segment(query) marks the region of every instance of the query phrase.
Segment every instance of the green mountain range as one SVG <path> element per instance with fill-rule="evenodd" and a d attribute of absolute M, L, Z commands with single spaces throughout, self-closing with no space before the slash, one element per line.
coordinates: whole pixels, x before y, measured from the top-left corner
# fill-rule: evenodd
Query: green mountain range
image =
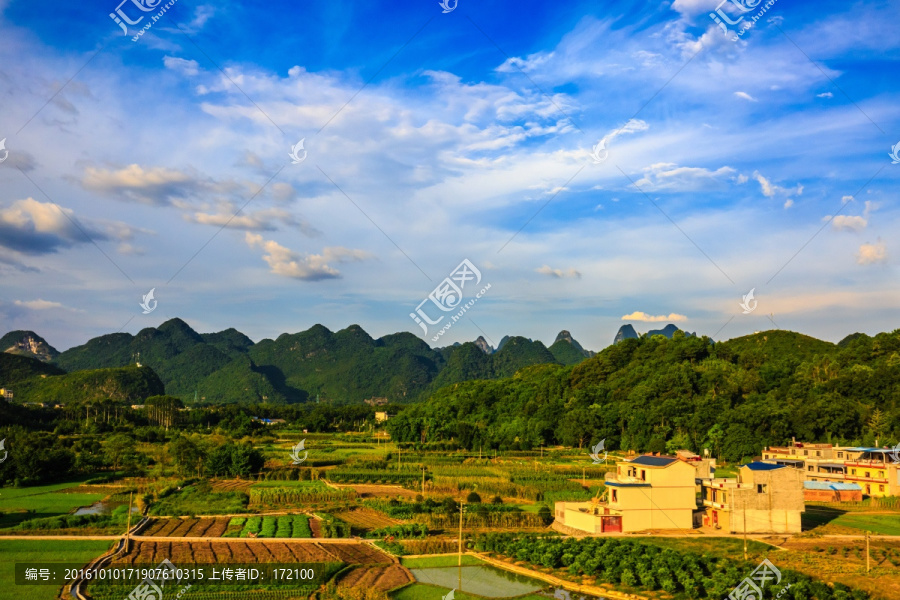
<path fill-rule="evenodd" d="M 568 332 L 562 331 L 549 351 L 541 342 L 519 337 L 505 337 L 499 350 L 471 342 L 434 350 L 417 336 L 403 332 L 374 339 L 356 324 L 335 333 L 318 324 L 305 331 L 256 342 L 234 329 L 202 335 L 178 318 L 166 321 L 157 328 L 147 328 L 133 335 L 124 332 L 104 335 L 60 353 L 31 331 L 13 331 L 2 339 L 12 347 L 33 346 L 42 351 L 29 354 L 71 374 L 76 372 L 121 368 L 139 364 L 155 372 L 167 393 L 189 402 L 195 399 L 204 403 L 333 401 L 341 403 L 383 402 L 410 402 L 425 398 L 440 387 L 469 380 L 508 377 L 525 367 L 544 363 L 573 365 L 590 356 Z M 16 401 L 43 401 L 35 395 L 40 389 L 17 385 Z M 4 371 L 0 369 L 0 386 L 12 384 Z M 40 340 L 38 347 L 26 340 Z"/>
<path fill-rule="evenodd" d="M 717 343 L 709 339 L 675 331 L 670 339 L 663 335 L 625 337 L 596 355 L 573 366 L 548 364 L 522 369 L 512 378 L 472 381 L 440 389 L 428 399 L 401 412 L 387 424 L 393 438 L 409 442 L 454 440 L 469 448 L 527 449 L 556 444 L 589 447 L 604 439 L 607 449 L 634 448 L 649 452 L 670 452 L 677 448 L 708 449 L 715 455 L 732 460 L 757 455 L 762 445 L 777 444 L 793 436 L 806 440 L 827 440 L 858 445 L 892 445 L 900 441 L 900 330 L 876 335 L 852 334 L 836 345 L 790 331 L 768 331 Z"/>

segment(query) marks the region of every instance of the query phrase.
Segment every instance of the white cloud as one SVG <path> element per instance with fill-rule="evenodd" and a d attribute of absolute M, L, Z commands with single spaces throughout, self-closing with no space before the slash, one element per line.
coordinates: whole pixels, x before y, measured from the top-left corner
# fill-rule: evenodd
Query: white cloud
<path fill-rule="evenodd" d="M 868 224 L 866 219 L 860 216 L 836 215 L 832 221 L 832 228 L 836 231 L 851 231 L 858 232 L 864 230 Z"/>
<path fill-rule="evenodd" d="M 832 228 L 836 231 L 849 231 L 858 232 L 864 230 L 868 224 L 870 214 L 878 208 L 878 204 L 871 201 L 866 201 L 864 211 L 861 216 L 843 215 L 837 215 L 832 220 Z M 852 196 L 844 196 L 844 200 L 843 205 L 852 200 Z M 822 219 L 826 221 L 832 216 L 827 216 Z"/>
<path fill-rule="evenodd" d="M 13 304 L 34 310 L 60 309 L 65 307 L 61 303 L 40 299 L 25 301 L 15 300 Z"/>
<path fill-rule="evenodd" d="M 829 99 L 833 97 L 833 93 L 829 92 L 825 92 L 823 93 L 817 94 L 816 97 L 821 98 L 829 98 Z"/>
<path fill-rule="evenodd" d="M 652 187 L 657 190 L 663 189 L 684 191 L 702 189 L 721 186 L 723 182 L 729 179 L 734 179 L 740 183 L 740 177 L 734 177 L 735 169 L 725 165 L 715 170 L 699 167 L 685 167 L 672 163 L 657 163 L 644 168 L 644 177 L 635 183 L 639 186 Z"/>
<path fill-rule="evenodd" d="M 199 72 L 199 64 L 194 60 L 188 60 L 166 55 L 163 59 L 163 63 L 166 68 L 187 76 L 196 76 Z"/>
<path fill-rule="evenodd" d="M 279 244 L 273 240 L 264 240 L 261 235 L 248 232 L 245 235 L 245 241 L 251 248 L 259 246 L 266 254 L 262 257 L 269 265 L 271 272 L 286 277 L 308 281 L 316 281 L 341 277 L 340 272 L 328 263 L 341 263 L 362 261 L 373 257 L 368 252 L 340 247 L 327 247 L 323 249 L 322 254 L 301 255 Z"/>
<path fill-rule="evenodd" d="M 53 253 L 62 248 L 70 247 L 76 244 L 89 243 L 92 239 L 96 241 L 110 239 L 110 235 L 94 224 L 78 222 L 73 210 L 48 202 L 44 203 L 30 198 L 14 202 L 9 208 L 0 208 L 0 246 L 22 253 L 35 255 Z M 130 228 L 124 224 L 118 224 L 125 232 L 131 232 Z"/>
<path fill-rule="evenodd" d="M 758 100 L 747 93 L 743 91 L 737 91 L 733 93 L 737 97 L 750 101 L 754 102 L 758 102 Z"/>
<path fill-rule="evenodd" d="M 573 267 L 565 270 L 552 268 L 546 264 L 536 270 L 537 273 L 550 276 L 554 278 L 573 278 L 580 279 L 583 275 Z"/>
<path fill-rule="evenodd" d="M 667 322 L 686 321 L 687 317 L 684 315 L 673 313 L 668 314 L 670 315 L 650 315 L 641 311 L 636 311 L 630 314 L 622 316 L 620 320 L 627 321 L 656 322 Z"/>
<path fill-rule="evenodd" d="M 691 17 L 703 13 L 707 13 L 715 10 L 718 2 L 714 0 L 673 0 L 671 8 L 686 17 Z"/>
<path fill-rule="evenodd" d="M 857 254 L 857 264 L 864 265 L 879 263 L 886 263 L 888 258 L 886 246 L 883 241 L 879 239 L 876 243 L 866 243 L 861 245 Z"/>
<path fill-rule="evenodd" d="M 787 198 L 783 207 L 788 208 L 793 205 L 793 201 L 789 198 L 794 195 L 802 195 L 803 189 L 803 184 L 799 184 L 794 188 L 785 188 L 772 183 L 772 182 L 757 171 L 752 176 L 759 182 L 763 195 L 769 198 L 777 196 L 782 196 Z"/>

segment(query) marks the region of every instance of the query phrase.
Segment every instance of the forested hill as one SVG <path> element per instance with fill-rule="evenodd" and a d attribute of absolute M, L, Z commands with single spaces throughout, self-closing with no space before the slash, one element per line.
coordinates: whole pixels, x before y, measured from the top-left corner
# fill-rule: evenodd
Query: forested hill
<path fill-rule="evenodd" d="M 334 333 L 319 324 L 301 333 L 283 334 L 274 340 L 266 339 L 256 343 L 236 329 L 200 334 L 180 319 L 172 319 L 155 328 L 147 328 L 134 335 L 126 333 L 106 334 L 54 356 L 52 363 L 68 372 L 125 367 L 139 362 L 157 373 L 167 392 L 187 402 L 216 403 L 273 403 L 300 402 L 315 398 L 341 403 L 360 403 L 368 399 L 385 399 L 390 402 L 410 402 L 423 399 L 442 386 L 468 380 L 507 377 L 527 366 L 547 363 L 574 364 L 590 355 L 566 332 L 562 332 L 550 350 L 539 341 L 510 336 L 500 350 L 487 352 L 472 342 L 434 350 L 412 333 L 398 333 L 374 339 L 356 324 Z M 16 395 L 18 401 L 44 401 L 33 394 L 29 397 Z M 17 339 L 29 336 L 40 339 L 34 332 L 14 332 Z"/>
<path fill-rule="evenodd" d="M 783 443 L 795 436 L 801 440 L 823 440 L 859 444 L 896 444 L 900 435 L 900 330 L 871 337 L 857 333 L 836 345 L 788 331 L 769 331 L 714 344 L 708 338 L 683 336 L 625 339 L 575 366 L 543 365 L 522 370 L 515 377 L 491 381 L 472 381 L 449 386 L 388 422 L 390 434 L 402 441 L 416 442 L 455 439 L 470 448 L 528 448 L 556 444 L 586 446 L 606 439 L 606 448 L 664 452 L 683 447 L 698 451 L 708 447 L 714 455 L 733 460 L 758 454 L 762 446 Z"/>

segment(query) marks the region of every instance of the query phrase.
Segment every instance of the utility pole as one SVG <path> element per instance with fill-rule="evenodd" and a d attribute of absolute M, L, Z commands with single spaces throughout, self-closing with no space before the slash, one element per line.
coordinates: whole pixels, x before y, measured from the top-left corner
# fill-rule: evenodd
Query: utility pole
<path fill-rule="evenodd" d="M 866 534 L 866 572 L 868 573 L 870 570 L 870 554 L 869 539 L 870 533 L 867 529 Z"/>
<path fill-rule="evenodd" d="M 460 510 L 459 533 L 458 558 L 458 585 L 457 590 L 461 591 L 461 577 L 462 555 L 462 539 L 463 517 L 463 504 L 464 503 L 460 502 Z"/>
<path fill-rule="evenodd" d="M 746 514 L 746 506 L 744 506 L 743 511 L 743 553 L 745 562 L 748 558 L 747 553 L 747 537 Z"/>
<path fill-rule="evenodd" d="M 129 543 L 130 521 L 131 521 L 132 507 L 133 492 L 130 492 L 129 497 L 129 505 L 125 538 L 126 552 Z"/>

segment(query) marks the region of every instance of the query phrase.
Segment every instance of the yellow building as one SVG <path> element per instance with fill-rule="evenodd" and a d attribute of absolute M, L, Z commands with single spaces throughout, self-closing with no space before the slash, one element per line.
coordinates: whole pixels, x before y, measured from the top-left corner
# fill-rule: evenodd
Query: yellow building
<path fill-rule="evenodd" d="M 606 484 L 608 496 L 606 502 L 556 502 L 555 509 L 557 522 L 562 526 L 590 533 L 633 532 L 655 529 L 691 529 L 693 525 L 693 514 L 697 507 L 695 490 L 696 470 L 694 465 L 674 457 L 644 455 L 616 463 L 616 472 L 606 474 Z"/>
<path fill-rule="evenodd" d="M 855 483 L 861 485 L 863 495 L 875 497 L 895 496 L 900 494 L 900 457 L 895 457 L 892 449 L 861 447 L 833 447 L 829 444 L 806 444 L 792 440 L 791 445 L 783 447 L 772 447 L 764 449 L 762 456 L 763 462 L 794 467 L 803 472 L 806 480 L 816 482 Z"/>
<path fill-rule="evenodd" d="M 895 458 L 891 450 L 875 448 L 848 448 L 852 456 L 845 461 L 846 470 L 845 481 L 859 484 L 862 488 L 863 494 L 874 497 L 880 497 L 900 495 L 900 464 L 893 462 Z"/>

